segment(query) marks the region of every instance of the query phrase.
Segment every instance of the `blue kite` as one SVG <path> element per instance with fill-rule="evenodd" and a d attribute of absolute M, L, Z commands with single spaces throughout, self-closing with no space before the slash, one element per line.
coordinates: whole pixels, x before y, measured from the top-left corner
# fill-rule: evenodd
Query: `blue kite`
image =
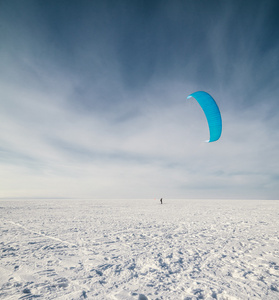
<path fill-rule="evenodd" d="M 222 121 L 220 111 L 214 99 L 207 93 L 203 91 L 198 91 L 196 92 L 191 94 L 186 98 L 188 99 L 192 97 L 195 98 L 203 110 L 207 119 L 210 135 L 210 139 L 205 142 L 212 142 L 216 141 L 220 138 L 222 131 Z"/>

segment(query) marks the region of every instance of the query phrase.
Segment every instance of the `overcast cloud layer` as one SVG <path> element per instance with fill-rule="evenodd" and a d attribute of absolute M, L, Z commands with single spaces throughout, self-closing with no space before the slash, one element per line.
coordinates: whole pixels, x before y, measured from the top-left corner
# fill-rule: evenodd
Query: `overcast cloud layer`
<path fill-rule="evenodd" d="M 148 198 L 204 198 L 279 199 L 279 52 L 278 25 L 279 1 L 61 1 L 1 0 L 0 6 L 0 197 Z M 198 90 L 208 91 L 215 99 L 221 110 L 223 121 L 223 133 L 220 140 L 209 144 L 202 141 L 209 139 L 205 116 L 195 100 L 186 100 L 187 95 Z"/>

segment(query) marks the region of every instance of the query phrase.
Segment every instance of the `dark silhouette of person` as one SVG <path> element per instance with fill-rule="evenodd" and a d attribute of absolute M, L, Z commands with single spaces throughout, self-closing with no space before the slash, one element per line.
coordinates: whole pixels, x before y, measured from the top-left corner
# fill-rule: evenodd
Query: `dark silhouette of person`
<path fill-rule="evenodd" d="M 161 197 L 160 201 L 162 205 L 163 203 L 163 199 Z"/>

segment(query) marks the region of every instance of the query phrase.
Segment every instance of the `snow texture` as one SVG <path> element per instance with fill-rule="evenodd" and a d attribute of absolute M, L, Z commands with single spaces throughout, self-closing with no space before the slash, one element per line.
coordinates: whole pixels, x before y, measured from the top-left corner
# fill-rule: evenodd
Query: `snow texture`
<path fill-rule="evenodd" d="M 164 200 L 163 205 L 157 200 L 42 200 L 0 201 L 0 246 L 1 250 L 0 271 L 0 299 L 111 299 L 115 300 L 178 299 L 186 300 L 195 299 L 279 299 L 279 201 Z"/>

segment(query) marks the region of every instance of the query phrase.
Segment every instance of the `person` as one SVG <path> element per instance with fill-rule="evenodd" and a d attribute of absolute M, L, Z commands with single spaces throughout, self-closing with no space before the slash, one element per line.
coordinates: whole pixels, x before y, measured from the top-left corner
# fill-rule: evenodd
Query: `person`
<path fill-rule="evenodd" d="M 162 205 L 163 203 L 163 199 L 161 197 L 160 201 Z"/>

